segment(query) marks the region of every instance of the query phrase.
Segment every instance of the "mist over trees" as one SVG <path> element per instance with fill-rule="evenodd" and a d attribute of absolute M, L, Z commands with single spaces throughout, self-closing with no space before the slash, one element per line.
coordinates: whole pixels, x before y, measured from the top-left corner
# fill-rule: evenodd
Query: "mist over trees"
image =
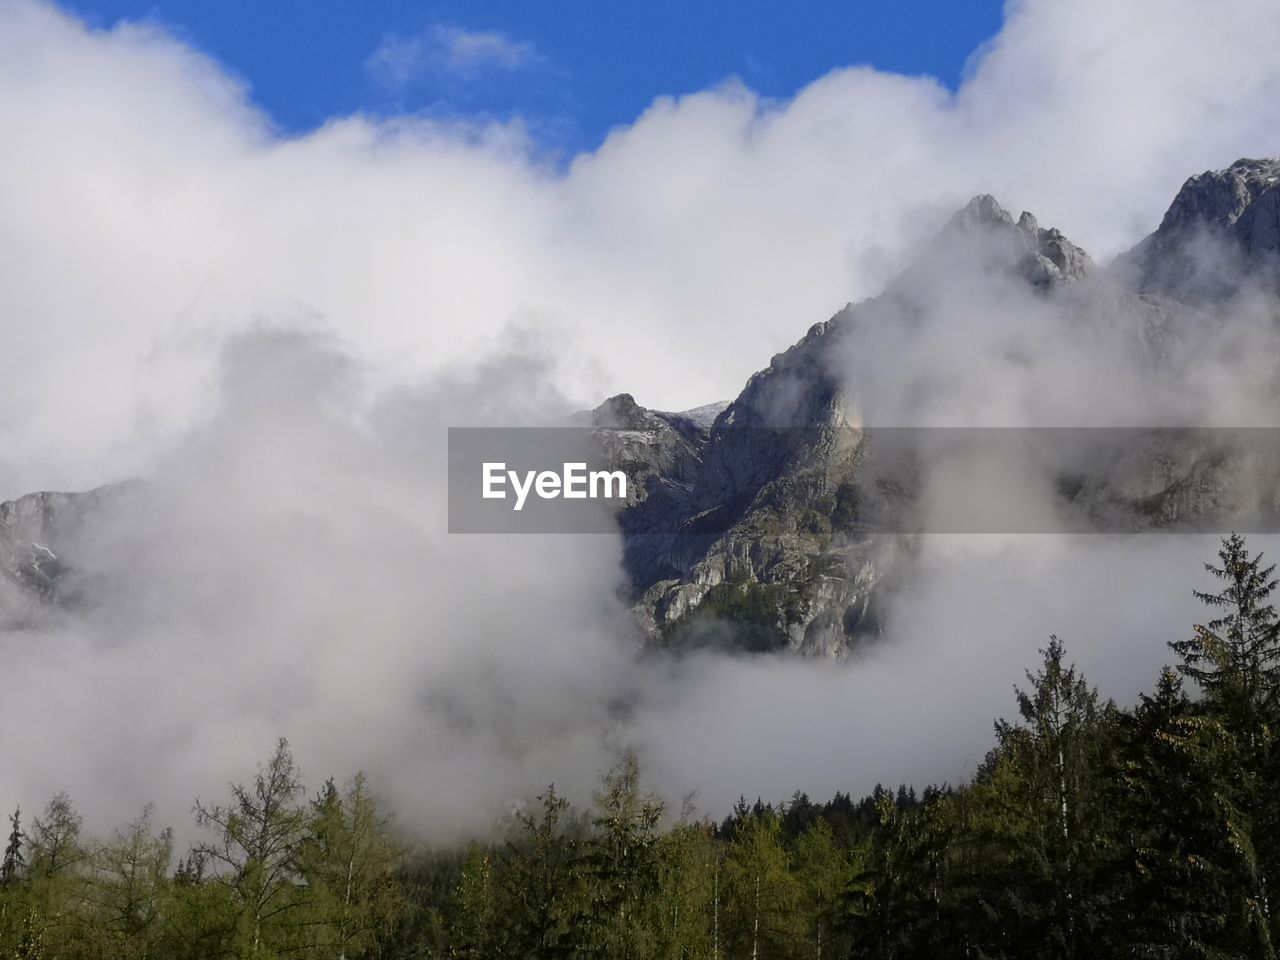
<path fill-rule="evenodd" d="M 1176 659 L 1130 709 L 1102 700 L 1054 636 L 1015 692 L 1012 718 L 995 721 L 995 743 L 972 781 L 959 786 L 879 788 L 857 801 L 844 793 L 818 804 L 799 792 L 781 804 L 742 800 L 720 821 L 696 814 L 690 797 L 677 811 L 646 788 L 639 759 L 628 751 L 602 776 L 589 808 L 577 810 L 553 786 L 516 808 L 487 836 L 459 849 L 407 843 L 363 775 L 325 782 L 311 795 L 284 738 L 248 782 L 230 785 L 227 798 L 193 802 L 199 839 L 179 854 L 171 831 L 154 824 L 150 807 L 106 838 L 87 837 L 71 797 L 58 792 L 38 814 L 13 811 L 0 865 L 0 956 L 23 960 L 172 960 L 304 958 L 582 958 L 731 960 L 940 957 L 1012 958 L 1157 957 L 1267 958 L 1276 956 L 1280 870 L 1280 619 L 1274 607 L 1276 570 L 1233 534 L 1208 565 L 1218 589 L 1197 594 L 1211 616 L 1168 644 Z"/>

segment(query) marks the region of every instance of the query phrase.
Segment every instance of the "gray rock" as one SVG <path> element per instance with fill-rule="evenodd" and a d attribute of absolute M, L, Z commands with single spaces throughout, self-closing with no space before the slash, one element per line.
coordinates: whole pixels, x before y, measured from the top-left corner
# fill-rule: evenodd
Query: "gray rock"
<path fill-rule="evenodd" d="M 102 508 L 103 497 L 113 488 L 106 487 L 82 493 L 38 492 L 0 503 L 0 628 L 8 629 L 29 626 L 60 606 L 64 607 L 74 602 L 74 592 L 68 589 L 70 565 L 65 557 L 67 553 L 74 553 L 76 538 L 90 512 Z"/>
<path fill-rule="evenodd" d="M 1175 260 L 1188 232 L 1208 222 L 1230 227 L 1240 249 L 1259 259 L 1280 251 L 1273 186 L 1280 161 L 1241 161 L 1229 170 L 1189 180 L 1157 232 L 1129 254 L 1128 262 L 1149 262 L 1149 270 L 1136 281 L 1130 268 L 1099 273 L 1087 253 L 1025 212 L 1017 221 L 990 196 L 977 197 L 955 215 L 917 262 L 889 284 L 883 296 L 848 308 L 810 331 L 755 376 L 682 457 L 657 426 L 651 485 L 662 489 L 664 459 L 679 462 L 679 496 L 670 496 L 652 529 L 678 527 L 678 534 L 627 539 L 637 615 L 652 643 L 661 646 L 727 642 L 752 648 L 784 648 L 807 655 L 841 656 L 879 632 L 885 596 L 904 577 L 913 553 L 910 536 L 860 532 L 871 511 L 910 506 L 917 478 L 908 469 L 893 477 L 869 476 L 874 440 L 831 367 L 842 343 L 856 343 L 863 323 L 911 323 L 927 305 L 923 298 L 946 295 L 946 284 L 936 282 L 940 265 L 1004 276 L 1058 302 L 1068 323 L 1119 333 L 1141 368 L 1174 370 L 1213 336 L 1215 322 L 1199 290 L 1164 281 L 1161 257 Z M 1064 508 L 1070 514 L 1117 529 L 1196 528 L 1221 517 L 1280 508 L 1280 456 L 1224 452 L 1201 441 L 1158 435 L 1098 461 L 1089 477 L 1063 477 Z"/>
<path fill-rule="evenodd" d="M 1021 277 L 1038 289 L 1047 290 L 1084 278 L 1094 269 L 1093 261 L 1085 251 L 1065 238 L 1059 230 L 1041 228 L 1033 214 L 1024 211 L 1017 221 L 990 195 L 982 195 L 974 198 L 956 214 L 920 258 L 917 268 L 907 270 L 890 290 L 918 283 L 917 270 L 935 270 L 939 261 L 959 261 L 967 265 L 976 260 L 983 270 Z"/>
<path fill-rule="evenodd" d="M 1241 159 L 1225 170 L 1209 171 L 1186 180 L 1156 231 L 1119 259 L 1114 268 L 1136 292 L 1166 296 L 1189 303 L 1215 303 L 1229 298 L 1245 287 L 1256 284 L 1271 293 L 1280 290 L 1280 159 Z"/>
<path fill-rule="evenodd" d="M 603 458 L 631 476 L 627 506 L 618 514 L 635 614 L 653 645 L 677 649 L 714 643 L 837 658 L 880 634 L 886 600 L 909 571 L 913 554 L 912 536 L 883 533 L 914 507 L 921 477 L 909 458 L 885 468 L 883 435 L 866 427 L 835 366 L 873 324 L 914 324 L 934 299 L 950 295 L 946 274 L 994 276 L 1031 292 L 1034 304 L 1050 303 L 1084 336 L 1116 332 L 1144 369 L 1175 372 L 1214 337 L 1217 304 L 1255 283 L 1275 291 L 1280 244 L 1280 160 L 1246 161 L 1187 180 L 1156 231 L 1104 272 L 1081 249 L 1025 212 L 1016 220 L 988 195 L 967 204 L 881 296 L 849 307 L 818 325 L 752 377 L 735 400 L 675 413 L 644 409 L 627 393 L 610 398 L 578 421 L 594 428 Z M 1280 451 L 1225 447 L 1211 438 L 1155 433 L 1121 449 L 1102 451 L 1083 472 L 1062 478 L 1062 503 L 1077 516 L 1120 529 L 1148 530 L 1197 526 L 1240 511 L 1280 516 Z M 86 517 L 113 510 L 106 491 L 83 494 L 35 494 L 0 505 L 0 626 L 16 627 L 75 602 L 75 532 Z"/>

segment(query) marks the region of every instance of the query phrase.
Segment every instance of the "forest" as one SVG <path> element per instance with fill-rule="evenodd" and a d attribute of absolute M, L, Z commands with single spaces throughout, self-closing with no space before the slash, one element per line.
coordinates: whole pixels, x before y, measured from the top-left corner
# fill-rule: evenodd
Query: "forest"
<path fill-rule="evenodd" d="M 1206 619 L 1169 643 L 1171 663 L 1131 708 L 1103 700 L 1052 637 L 1010 703 L 1010 718 L 995 721 L 993 745 L 970 783 L 923 788 L 905 786 L 815 803 L 800 792 L 781 803 L 742 800 L 719 821 L 668 805 L 647 788 L 638 758 L 629 752 L 601 777 L 591 805 L 578 810 L 551 787 L 513 810 L 486 838 L 456 849 L 427 846 L 402 837 L 364 775 L 307 788 L 285 739 L 247 782 L 232 785 L 223 802 L 194 804 L 196 842 L 181 851 L 148 809 L 107 837 L 88 837 L 70 797 L 59 793 L 39 812 L 13 811 L 0 865 L 0 956 L 20 960 L 207 960 L 215 958 L 365 960 L 395 958 L 694 960 L 835 960 L 839 958 L 1267 958 L 1276 956 L 1280 863 L 1280 619 L 1274 607 L 1275 569 L 1233 534 L 1208 565 L 1217 587 L 1201 594 Z"/>

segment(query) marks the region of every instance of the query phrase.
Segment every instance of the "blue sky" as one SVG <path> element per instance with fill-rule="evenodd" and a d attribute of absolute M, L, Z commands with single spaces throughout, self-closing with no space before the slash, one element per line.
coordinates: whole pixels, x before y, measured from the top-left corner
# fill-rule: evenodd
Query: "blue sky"
<path fill-rule="evenodd" d="M 121 19 L 153 19 L 220 61 L 250 84 L 253 98 L 288 132 L 308 131 L 330 117 L 359 111 L 445 115 L 524 116 L 543 145 L 572 152 L 597 146 L 612 126 L 633 120 L 656 96 L 696 91 L 734 75 L 765 96 L 786 97 L 833 68 L 861 63 L 896 72 L 932 74 L 954 89 L 970 54 L 999 29 L 1002 4 L 996 0 L 904 0 L 799 2 L 786 5 L 755 0 L 691 3 L 686 0 L 650 0 L 644 3 L 603 3 L 596 0 L 454 0 L 438 3 L 341 0 L 81 0 L 70 7 L 96 25 L 109 26 Z"/>

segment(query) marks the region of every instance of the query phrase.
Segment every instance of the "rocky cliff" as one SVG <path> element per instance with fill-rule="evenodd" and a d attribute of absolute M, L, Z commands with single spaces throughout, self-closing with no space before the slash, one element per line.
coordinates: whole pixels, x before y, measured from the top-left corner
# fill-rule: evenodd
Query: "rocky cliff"
<path fill-rule="evenodd" d="M 1041 227 L 1029 212 L 1015 218 L 990 196 L 977 197 L 956 214 L 879 297 L 844 307 L 751 377 L 735 400 L 677 414 L 646 409 L 626 393 L 609 399 L 587 416 L 606 459 L 631 475 L 629 501 L 618 517 L 634 612 L 652 645 L 678 649 L 710 644 L 841 657 L 879 632 L 887 599 L 911 569 L 913 526 L 893 522 L 918 506 L 924 483 L 918 462 L 908 457 L 886 470 L 881 424 L 868 424 L 848 358 L 859 355 L 863 371 L 875 369 L 882 331 L 910 330 L 943 307 L 985 290 L 975 309 L 990 309 L 993 295 L 1003 312 L 1049 313 L 1069 343 L 1093 337 L 1174 385 L 1209 351 L 1230 303 L 1250 296 L 1256 323 L 1272 331 L 1280 328 L 1275 296 L 1280 286 L 1280 160 L 1241 160 L 1229 168 L 1189 178 L 1154 233 L 1104 269 L 1057 230 Z M 1280 456 L 1224 447 L 1219 437 L 1163 433 L 1063 466 L 1056 487 L 1066 514 L 1104 523 L 1110 530 L 1193 527 L 1228 517 L 1280 515 Z M 10 627 L 72 600 L 63 543 L 88 511 L 110 509 L 99 491 L 84 495 L 39 493 L 0 505 L 0 617 Z"/>
<path fill-rule="evenodd" d="M 1045 303 L 1082 338 L 1099 326 L 1142 368 L 1175 376 L 1215 330 L 1215 305 L 1253 285 L 1276 290 L 1280 232 L 1280 161 L 1241 160 L 1227 169 L 1190 178 L 1155 232 L 1105 270 L 1057 230 L 1042 228 L 1028 212 L 1015 219 L 990 196 L 977 197 L 961 210 L 880 297 L 847 307 L 772 360 L 715 419 L 709 430 L 679 429 L 677 416 L 646 411 L 629 396 L 612 398 L 595 413 L 601 426 L 620 405 L 628 410 L 627 460 L 646 463 L 639 482 L 649 488 L 621 517 L 636 614 L 653 644 L 670 647 L 725 643 L 755 649 L 788 649 L 800 654 L 840 656 L 878 634 L 885 599 L 910 568 L 914 538 L 883 523 L 868 523 L 868 513 L 917 498 L 921 478 L 908 468 L 895 475 L 872 469 L 878 429 L 864 422 L 844 361 L 876 326 L 912 326 L 941 298 L 965 295 L 959 284 L 990 277 L 1025 288 L 1027 309 Z M 1064 514 L 1092 530 L 1197 529 L 1243 516 L 1263 522 L 1280 513 L 1280 460 L 1271 449 L 1254 456 L 1216 434 L 1155 431 L 1133 444 L 1130 434 L 1089 438 L 1099 444 L 1084 474 L 1079 463 L 1064 464 L 1059 482 Z"/>
<path fill-rule="evenodd" d="M 55 609 L 74 603 L 66 575 L 70 567 L 64 556 L 87 515 L 92 511 L 110 507 L 103 503 L 111 488 L 101 488 L 85 493 L 38 492 L 0 504 L 0 629 L 23 628 Z"/>

